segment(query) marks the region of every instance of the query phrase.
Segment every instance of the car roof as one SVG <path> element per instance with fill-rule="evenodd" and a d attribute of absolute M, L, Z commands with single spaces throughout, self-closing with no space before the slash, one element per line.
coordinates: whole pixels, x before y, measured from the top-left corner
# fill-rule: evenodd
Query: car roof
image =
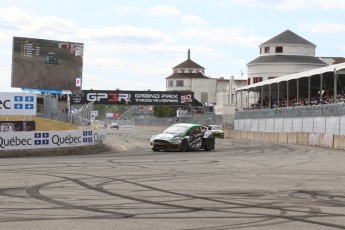
<path fill-rule="evenodd" d="M 213 128 L 217 128 L 222 129 L 222 126 L 218 125 L 209 125 L 209 127 Z"/>
<path fill-rule="evenodd" d="M 200 124 L 188 123 L 177 123 L 172 126 L 179 126 L 188 127 L 201 126 Z"/>

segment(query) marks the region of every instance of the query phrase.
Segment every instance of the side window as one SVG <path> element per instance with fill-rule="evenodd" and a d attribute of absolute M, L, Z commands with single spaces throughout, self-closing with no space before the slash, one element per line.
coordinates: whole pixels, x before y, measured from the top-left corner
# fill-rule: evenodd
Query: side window
<path fill-rule="evenodd" d="M 253 80 L 254 83 L 257 83 L 263 81 L 263 78 L 261 77 L 254 77 Z"/>
<path fill-rule="evenodd" d="M 176 80 L 176 86 L 179 87 L 183 87 L 184 85 L 184 84 L 183 80 Z"/>
<path fill-rule="evenodd" d="M 200 127 L 193 127 L 189 132 L 190 135 L 195 135 L 201 133 L 201 131 Z"/>
<path fill-rule="evenodd" d="M 173 87 L 173 81 L 172 80 L 168 80 L 167 83 L 168 88 L 169 87 Z"/>
<path fill-rule="evenodd" d="M 283 47 L 280 46 L 275 48 L 276 49 L 275 52 L 278 53 L 283 53 Z"/>

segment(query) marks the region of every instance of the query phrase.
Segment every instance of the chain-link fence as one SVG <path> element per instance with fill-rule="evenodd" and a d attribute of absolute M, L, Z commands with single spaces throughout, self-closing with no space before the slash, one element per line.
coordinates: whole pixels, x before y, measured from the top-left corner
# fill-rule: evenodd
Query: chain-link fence
<path fill-rule="evenodd" d="M 176 123 L 194 123 L 204 125 L 219 125 L 223 127 L 224 128 L 228 128 L 233 129 L 234 127 L 234 117 L 231 115 L 222 115 L 208 114 L 204 114 L 202 115 L 197 115 L 189 117 L 171 117 L 159 118 L 153 117 L 142 119 L 136 119 L 134 120 L 136 128 L 137 127 L 144 126 L 148 127 L 149 126 L 160 127 L 164 128 Z"/>
<path fill-rule="evenodd" d="M 261 109 L 257 110 L 237 111 L 235 114 L 235 119 L 263 118 L 286 117 L 294 117 L 317 116 L 341 115 L 345 115 L 345 103 L 340 104 L 334 104 L 318 105 L 308 106 L 288 107 L 284 107 L 273 109 Z"/>
<path fill-rule="evenodd" d="M 345 104 L 330 104 L 326 105 L 319 105 L 313 106 L 272 109 L 242 112 L 236 112 L 235 117 L 235 130 L 270 132 L 300 132 L 319 133 L 332 134 L 345 135 Z"/>
<path fill-rule="evenodd" d="M 79 108 L 72 114 L 71 115 L 71 122 L 77 125 L 82 126 L 86 126 L 90 125 L 91 118 L 91 114 L 93 109 L 93 102 L 89 102 L 91 103 L 85 104 L 83 105 Z"/>

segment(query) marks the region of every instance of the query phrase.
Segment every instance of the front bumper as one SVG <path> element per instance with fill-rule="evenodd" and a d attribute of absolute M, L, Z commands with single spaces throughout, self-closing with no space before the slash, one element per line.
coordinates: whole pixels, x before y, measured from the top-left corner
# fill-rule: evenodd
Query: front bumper
<path fill-rule="evenodd" d="M 214 132 L 212 133 L 215 138 L 224 138 L 224 132 Z"/>
<path fill-rule="evenodd" d="M 151 140 L 150 143 L 150 147 L 153 149 L 157 150 L 174 151 L 179 151 L 181 148 L 181 142 L 170 142 L 170 141 L 155 139 L 157 140 Z"/>

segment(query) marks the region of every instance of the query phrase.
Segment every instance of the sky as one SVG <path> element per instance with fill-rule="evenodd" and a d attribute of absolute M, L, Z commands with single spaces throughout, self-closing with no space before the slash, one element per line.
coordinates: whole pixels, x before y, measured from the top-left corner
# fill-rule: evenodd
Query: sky
<path fill-rule="evenodd" d="M 20 88 L 11 88 L 12 42 L 14 36 L 76 42 L 84 43 L 84 53 L 82 89 L 107 90 L 151 90 L 164 91 L 166 85 L 165 78 L 172 74 L 172 68 L 187 60 L 188 49 L 190 49 L 192 60 L 205 68 L 205 75 L 212 78 L 225 78 L 246 79 L 248 63 L 259 56 L 259 45 L 288 29 L 316 45 L 316 57 L 345 57 L 345 0 L 339 0 L 100 0 L 96 1 L 66 0 L 53 1 L 41 0 L 0 0 L 0 92 L 21 92 Z"/>

